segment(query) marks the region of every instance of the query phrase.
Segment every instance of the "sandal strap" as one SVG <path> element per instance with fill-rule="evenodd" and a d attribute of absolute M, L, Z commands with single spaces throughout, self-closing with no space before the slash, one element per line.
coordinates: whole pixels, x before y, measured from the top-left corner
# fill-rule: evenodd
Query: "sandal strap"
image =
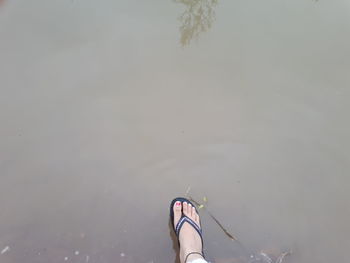
<path fill-rule="evenodd" d="M 185 258 L 184 262 L 186 263 L 189 256 L 195 254 L 197 254 L 203 257 L 204 258 L 203 254 L 199 252 L 190 252 L 190 254 L 189 252 Z"/>
<path fill-rule="evenodd" d="M 182 227 L 185 222 L 189 223 L 197 232 L 202 239 L 202 232 L 201 228 L 197 225 L 197 223 L 193 221 L 193 220 L 186 216 L 182 216 L 178 223 L 177 224 L 175 228 L 175 232 L 178 237 L 179 237 L 179 234 Z"/>

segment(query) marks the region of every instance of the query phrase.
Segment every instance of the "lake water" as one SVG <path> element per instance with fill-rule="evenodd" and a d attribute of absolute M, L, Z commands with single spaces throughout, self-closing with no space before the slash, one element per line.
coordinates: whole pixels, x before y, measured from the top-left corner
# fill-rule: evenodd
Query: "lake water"
<path fill-rule="evenodd" d="M 292 255 L 283 262 L 314 263 L 347 262 L 350 245 L 350 120 L 350 2 L 346 0 L 233 0 L 147 0 L 43 0 L 21 1 L 0 0 L 0 263 L 92 262 L 153 263 L 175 262 L 175 252 L 168 221 L 170 201 L 190 189 L 190 194 L 199 201 L 207 197 L 209 210 L 245 247 L 245 253 L 292 250 Z M 231 262 L 244 252 L 240 245 L 228 238 L 203 209 L 202 220 L 207 256 L 214 262 Z"/>

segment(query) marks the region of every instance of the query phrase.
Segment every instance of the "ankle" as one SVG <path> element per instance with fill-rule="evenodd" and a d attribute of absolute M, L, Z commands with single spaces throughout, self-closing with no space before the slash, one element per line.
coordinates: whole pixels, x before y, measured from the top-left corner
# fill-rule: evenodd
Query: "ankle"
<path fill-rule="evenodd" d="M 184 258 L 184 263 L 188 263 L 194 260 L 199 259 L 204 259 L 203 255 L 199 252 L 189 252 L 188 254 L 187 252 L 185 259 Z"/>

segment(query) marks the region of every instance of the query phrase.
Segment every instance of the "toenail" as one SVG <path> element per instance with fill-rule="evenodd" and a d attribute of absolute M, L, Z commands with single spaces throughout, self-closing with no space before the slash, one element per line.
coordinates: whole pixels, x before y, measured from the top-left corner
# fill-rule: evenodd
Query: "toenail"
<path fill-rule="evenodd" d="M 182 204 L 179 202 L 180 201 L 176 202 L 176 206 L 180 206 Z"/>

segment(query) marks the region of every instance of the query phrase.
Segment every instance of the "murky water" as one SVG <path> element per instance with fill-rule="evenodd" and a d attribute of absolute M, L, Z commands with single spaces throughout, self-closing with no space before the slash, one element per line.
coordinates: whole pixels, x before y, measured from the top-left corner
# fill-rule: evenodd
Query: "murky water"
<path fill-rule="evenodd" d="M 350 155 L 349 89 L 350 76 L 350 2 L 346 0 L 263 0 L 134 1 L 130 0 L 55 0 L 9 1 L 0 1 L 0 263 L 81 262 L 175 262 L 175 253 L 168 223 L 168 205 L 173 196 L 184 195 L 189 185 L 194 198 L 208 197 L 208 207 L 227 229 L 236 236 L 248 251 L 293 249 L 293 254 L 285 262 L 312 263 L 348 262 L 350 223 Z M 229 240 L 207 214 L 203 213 L 206 253 L 214 262 L 228 262 L 243 252 L 238 244 Z"/>

